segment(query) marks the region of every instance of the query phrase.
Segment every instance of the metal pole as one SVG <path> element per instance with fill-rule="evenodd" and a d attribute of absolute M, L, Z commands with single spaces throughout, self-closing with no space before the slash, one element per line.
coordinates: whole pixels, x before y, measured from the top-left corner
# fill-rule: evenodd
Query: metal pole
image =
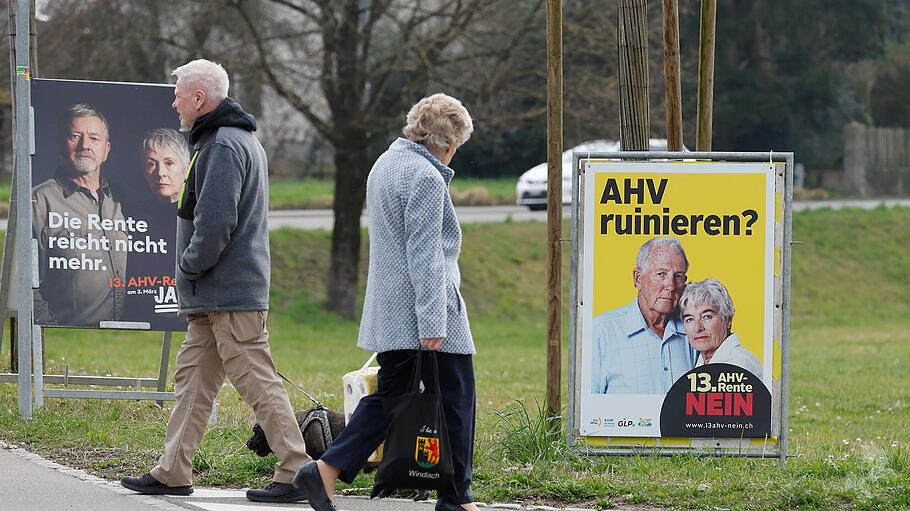
<path fill-rule="evenodd" d="M 165 331 L 163 335 L 162 350 L 159 368 L 157 388 L 158 392 L 165 392 L 167 377 L 169 361 L 169 355 L 171 347 L 172 335 L 172 331 Z M 163 401 L 157 401 L 158 406 L 163 406 Z"/>
<path fill-rule="evenodd" d="M 31 207 L 21 207 L 17 212 L 16 243 L 18 266 L 18 305 L 17 309 L 19 376 L 18 386 L 19 414 L 24 418 L 30 418 L 32 414 L 32 341 L 33 309 L 31 235 Z M 16 71 L 15 80 L 16 102 L 16 129 L 15 133 L 16 163 L 16 187 L 14 191 L 19 205 L 30 205 L 31 171 L 30 145 L 31 119 L 30 112 L 29 25 L 30 3 L 23 0 L 16 0 Z"/>
<path fill-rule="evenodd" d="M 561 247 L 560 243 L 562 224 L 562 148 L 563 106 L 562 29 L 561 0 L 547 0 L 547 134 L 548 188 L 547 192 L 548 234 L 547 269 L 547 412 L 550 417 L 558 416 L 561 410 L 560 396 L 561 392 L 561 290 Z"/>
<path fill-rule="evenodd" d="M 712 145 L 713 91 L 715 46 L 716 0 L 702 0 L 701 5 L 698 82 L 697 121 L 696 150 L 702 152 L 711 151 Z"/>
<path fill-rule="evenodd" d="M 781 394 L 780 407 L 781 423 L 779 443 L 780 459 L 781 464 L 786 463 L 788 443 L 788 417 L 789 383 L 790 362 L 789 357 L 791 273 L 792 219 L 793 166 L 794 160 L 793 153 L 786 153 L 784 208 L 784 232 L 782 262 L 783 285 L 782 306 L 783 320 L 781 345 L 782 349 L 781 366 Z"/>
<path fill-rule="evenodd" d="M 33 383 L 34 387 L 34 395 L 33 399 L 35 411 L 42 408 L 44 404 L 44 383 L 43 364 L 44 354 L 42 350 L 42 344 L 39 342 L 34 342 L 32 348 L 33 363 L 34 369 L 33 371 L 34 375 Z M 42 338 L 42 328 L 36 325 L 32 327 L 32 338 L 35 340 Z"/>
<path fill-rule="evenodd" d="M 579 169 L 579 154 L 574 152 L 572 160 L 573 192 L 571 214 L 569 296 L 569 339 L 568 362 L 567 442 L 570 446 L 575 444 L 577 440 L 576 430 L 577 426 L 576 417 L 578 398 L 576 384 L 577 366 L 578 316 L 579 302 L 578 293 L 579 271 L 579 233 L 581 226 L 581 219 L 580 215 L 583 210 L 583 177 Z"/>

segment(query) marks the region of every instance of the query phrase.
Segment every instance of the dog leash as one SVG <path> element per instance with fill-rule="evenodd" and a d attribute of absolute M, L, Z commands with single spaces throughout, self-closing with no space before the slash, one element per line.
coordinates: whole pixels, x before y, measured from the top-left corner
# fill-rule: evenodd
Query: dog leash
<path fill-rule="evenodd" d="M 323 437 L 327 448 L 333 443 L 333 437 L 327 411 L 324 405 L 317 400 L 295 383 L 284 376 L 281 372 L 276 370 L 277 374 L 283 379 L 311 400 L 316 406 L 307 416 L 304 421 L 300 426 L 301 433 L 306 430 L 310 423 L 314 422 L 319 422 L 323 433 Z"/>
<path fill-rule="evenodd" d="M 312 401 L 313 401 L 317 408 L 324 408 L 324 406 L 318 401 L 298 385 L 286 377 L 279 371 L 276 370 L 277 374 L 288 383 L 290 384 Z"/>

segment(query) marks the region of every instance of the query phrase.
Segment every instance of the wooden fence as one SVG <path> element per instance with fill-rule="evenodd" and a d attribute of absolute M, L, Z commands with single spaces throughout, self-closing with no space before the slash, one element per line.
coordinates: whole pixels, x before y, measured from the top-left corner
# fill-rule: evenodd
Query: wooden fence
<path fill-rule="evenodd" d="M 904 195 L 910 192 L 910 128 L 891 128 L 868 126 L 856 122 L 845 125 L 844 132 L 845 151 L 844 156 L 844 192 L 861 196 L 880 195 Z"/>

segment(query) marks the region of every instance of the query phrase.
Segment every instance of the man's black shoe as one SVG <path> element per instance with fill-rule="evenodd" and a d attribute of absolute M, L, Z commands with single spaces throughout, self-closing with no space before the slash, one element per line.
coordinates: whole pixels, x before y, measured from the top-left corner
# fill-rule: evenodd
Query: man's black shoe
<path fill-rule="evenodd" d="M 438 498 L 435 505 L 435 511 L 464 511 L 464 509 L 461 505 L 453 504 L 447 501 L 442 498 Z"/>
<path fill-rule="evenodd" d="M 337 511 L 336 507 L 326 494 L 324 486 L 315 461 L 311 461 L 299 468 L 294 478 L 293 483 L 297 488 L 302 488 L 308 495 L 308 504 L 316 511 Z"/>
<path fill-rule="evenodd" d="M 139 478 L 133 477 L 125 477 L 121 479 L 122 486 L 126 488 L 137 492 L 141 494 L 152 495 L 189 495 L 193 493 L 192 485 L 171 487 L 164 484 L 155 479 L 150 473 L 147 473 Z"/>
<path fill-rule="evenodd" d="M 307 500 L 307 495 L 305 491 L 297 488 L 292 484 L 288 483 L 273 482 L 262 489 L 250 489 L 246 491 L 246 496 L 249 500 L 258 502 L 279 503 L 290 503 L 303 501 Z"/>

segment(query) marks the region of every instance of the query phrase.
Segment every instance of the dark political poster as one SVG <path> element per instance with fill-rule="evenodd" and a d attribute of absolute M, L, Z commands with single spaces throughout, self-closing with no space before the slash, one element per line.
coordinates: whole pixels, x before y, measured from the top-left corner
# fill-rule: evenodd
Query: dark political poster
<path fill-rule="evenodd" d="M 190 156 L 176 114 L 171 108 L 174 86 L 168 85 L 52 80 L 32 80 L 32 104 L 34 109 L 35 151 L 32 162 L 32 233 L 37 245 L 39 285 L 34 294 L 35 323 L 44 326 L 99 328 L 135 328 L 157 330 L 186 330 L 186 322 L 178 318 L 175 282 L 176 205 Z"/>

